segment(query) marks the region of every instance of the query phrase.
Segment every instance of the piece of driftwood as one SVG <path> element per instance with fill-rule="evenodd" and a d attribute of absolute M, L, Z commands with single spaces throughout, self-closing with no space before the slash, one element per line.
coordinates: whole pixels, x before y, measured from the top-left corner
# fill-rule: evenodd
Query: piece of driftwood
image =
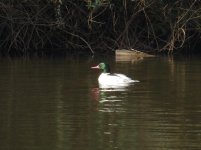
<path fill-rule="evenodd" d="M 123 49 L 119 50 L 116 50 L 115 53 L 116 61 L 136 61 L 141 60 L 146 57 L 154 57 L 156 56 L 147 53 L 136 50 L 130 50 Z"/>

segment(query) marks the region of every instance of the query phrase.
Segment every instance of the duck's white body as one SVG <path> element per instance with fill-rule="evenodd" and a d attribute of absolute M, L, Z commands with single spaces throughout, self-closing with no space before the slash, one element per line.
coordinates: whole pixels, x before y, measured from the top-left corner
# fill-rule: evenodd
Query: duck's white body
<path fill-rule="evenodd" d="M 100 85 L 113 86 L 117 85 L 118 86 L 124 86 L 134 82 L 135 82 L 137 81 L 133 80 L 125 75 L 124 74 L 120 74 L 114 73 L 115 74 L 107 73 L 101 73 L 101 74 L 98 79 L 98 81 Z"/>
<path fill-rule="evenodd" d="M 110 73 L 110 69 L 109 65 L 104 63 L 101 63 L 98 65 L 90 68 L 95 69 L 99 69 L 103 70 L 103 74 L 102 72 L 98 79 L 99 85 L 99 87 L 104 88 L 119 88 L 128 86 L 129 84 L 135 82 L 140 82 L 137 80 L 133 80 L 125 75 L 123 74 L 114 73 Z"/>

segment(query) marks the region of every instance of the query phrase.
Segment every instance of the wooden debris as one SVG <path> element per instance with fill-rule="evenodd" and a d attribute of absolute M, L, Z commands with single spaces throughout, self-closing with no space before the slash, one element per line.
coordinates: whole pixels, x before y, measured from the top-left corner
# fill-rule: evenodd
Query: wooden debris
<path fill-rule="evenodd" d="M 136 50 L 131 49 L 133 50 L 120 49 L 122 50 L 117 50 L 115 51 L 116 61 L 136 61 L 141 60 L 146 57 L 154 57 L 156 56 L 147 53 Z"/>

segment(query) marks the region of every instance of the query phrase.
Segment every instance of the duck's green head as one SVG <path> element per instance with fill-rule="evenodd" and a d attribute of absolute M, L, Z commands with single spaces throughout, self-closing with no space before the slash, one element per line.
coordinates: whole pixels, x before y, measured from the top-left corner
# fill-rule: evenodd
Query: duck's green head
<path fill-rule="evenodd" d="M 103 63 L 101 63 L 98 65 L 94 67 L 90 67 L 94 69 L 99 69 L 103 70 L 104 73 L 110 73 L 110 66 L 108 64 L 101 62 Z"/>

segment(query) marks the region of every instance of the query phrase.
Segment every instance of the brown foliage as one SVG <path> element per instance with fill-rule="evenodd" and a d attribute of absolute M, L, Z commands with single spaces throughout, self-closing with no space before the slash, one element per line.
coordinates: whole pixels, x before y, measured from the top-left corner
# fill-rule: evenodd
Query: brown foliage
<path fill-rule="evenodd" d="M 193 44 L 194 45 L 198 44 L 200 41 L 201 22 L 201 8 L 200 2 L 196 0 L 185 2 L 181 1 L 151 0 L 124 0 L 120 1 L 112 0 L 50 0 L 42 1 L 26 0 L 20 1 L 14 0 L 12 1 L 4 1 L 0 2 L 0 48 L 8 52 L 12 51 L 14 49 L 24 53 L 28 52 L 31 49 L 50 49 L 54 48 L 61 49 L 89 49 L 91 53 L 98 51 L 110 51 L 119 48 L 136 48 L 144 50 L 157 51 L 165 51 L 172 52 L 178 49 L 186 47 Z M 191 39 L 197 39 L 197 41 L 193 40 Z"/>

